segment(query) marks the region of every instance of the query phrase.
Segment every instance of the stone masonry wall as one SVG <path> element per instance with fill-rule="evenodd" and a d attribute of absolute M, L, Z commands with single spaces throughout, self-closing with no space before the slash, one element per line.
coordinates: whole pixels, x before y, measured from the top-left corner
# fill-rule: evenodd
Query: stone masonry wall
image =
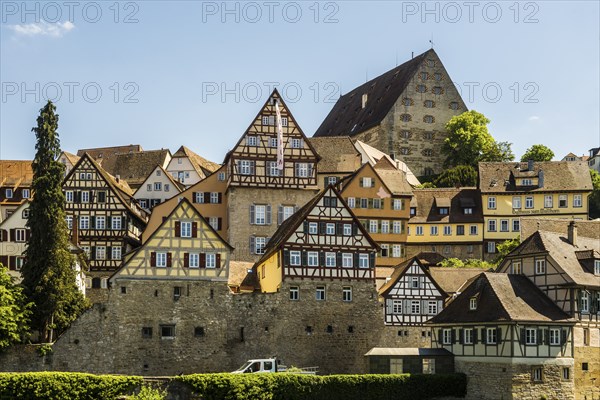
<path fill-rule="evenodd" d="M 150 376 L 213 372 L 232 371 L 248 359 L 277 356 L 290 366 L 319 366 L 321 373 L 367 373 L 367 361 L 364 354 L 373 347 L 428 346 L 431 338 L 421 335 L 425 328 L 384 327 L 383 322 L 383 308 L 378 301 L 374 282 L 313 281 L 285 282 L 280 293 L 268 294 L 232 294 L 224 283 L 201 281 L 120 281 L 117 289 L 109 290 L 108 302 L 96 305 L 81 316 L 54 344 L 52 355 L 45 358 L 33 355 L 22 362 L 18 354 L 20 347 L 0 355 L 0 371 L 36 370 L 77 371 L 96 373 L 136 374 Z M 289 299 L 289 285 L 301 285 L 300 300 L 294 301 Z M 175 337 L 161 338 L 161 325 L 175 325 Z M 316 285 L 326 285 L 327 301 L 317 301 L 315 297 Z M 342 286 L 352 286 L 352 302 L 342 301 Z M 177 301 L 173 297 L 173 286 L 183 287 L 183 294 Z M 142 327 L 152 328 L 152 336 L 145 338 L 142 334 Z M 196 328 L 203 328 L 202 335 L 197 335 Z M 126 286 L 126 293 L 121 293 L 120 286 Z M 398 330 L 403 330 L 402 336 L 398 336 Z"/>

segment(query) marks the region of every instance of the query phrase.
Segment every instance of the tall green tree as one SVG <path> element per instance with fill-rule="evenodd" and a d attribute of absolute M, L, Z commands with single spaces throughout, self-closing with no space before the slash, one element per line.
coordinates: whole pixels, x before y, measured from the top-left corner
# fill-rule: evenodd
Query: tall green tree
<path fill-rule="evenodd" d="M 589 198 L 589 217 L 592 219 L 600 218 L 600 174 L 595 170 L 590 169 L 590 173 L 592 182 L 593 190 Z"/>
<path fill-rule="evenodd" d="M 551 161 L 554 157 L 554 153 L 551 149 L 546 146 L 542 144 L 535 144 L 526 150 L 526 151 L 521 158 L 520 162 L 525 162 L 529 160 L 538 161 L 538 162 L 545 161 Z"/>
<path fill-rule="evenodd" d="M 0 263 L 0 350 L 14 343 L 21 342 L 27 335 L 29 328 L 28 328 L 31 304 L 27 303 L 21 286 L 15 285 L 13 278 L 8 273 L 8 269 Z"/>
<path fill-rule="evenodd" d="M 40 111 L 37 121 L 37 126 L 32 129 L 36 137 L 36 153 L 33 163 L 33 178 L 32 189 L 34 195 L 30 205 L 30 216 L 26 224 L 32 233 L 26 251 L 26 260 L 22 269 L 23 283 L 26 296 L 34 304 L 30 327 L 39 332 L 41 341 L 49 342 L 66 328 L 86 308 L 86 300 L 76 285 L 76 276 L 73 268 L 75 260 L 69 249 L 69 234 L 66 223 L 64 209 L 65 199 L 62 190 L 62 183 L 64 167 L 57 159 L 60 153 L 60 144 L 57 131 L 59 118 L 52 103 L 49 101 Z"/>
<path fill-rule="evenodd" d="M 470 166 L 477 169 L 479 161 L 510 161 L 514 159 L 510 146 L 512 145 L 507 142 L 496 142 L 488 130 L 489 119 L 482 114 L 474 110 L 470 110 L 452 118 L 446 125 L 448 136 L 443 143 L 441 151 L 446 157 L 444 164 L 445 167 L 453 167 L 461 165 Z"/>

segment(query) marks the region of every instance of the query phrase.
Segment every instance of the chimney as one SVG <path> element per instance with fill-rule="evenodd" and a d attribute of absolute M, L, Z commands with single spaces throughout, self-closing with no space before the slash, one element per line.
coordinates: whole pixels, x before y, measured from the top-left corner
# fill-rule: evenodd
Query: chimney
<path fill-rule="evenodd" d="M 534 165 L 534 161 L 533 159 L 529 159 L 528 162 L 528 171 L 533 171 Z"/>
<path fill-rule="evenodd" d="M 568 240 L 573 246 L 577 246 L 577 225 L 574 220 L 569 223 L 568 230 Z"/>
<path fill-rule="evenodd" d="M 541 169 L 538 174 L 538 186 L 539 188 L 543 188 L 544 186 L 544 173 Z"/>

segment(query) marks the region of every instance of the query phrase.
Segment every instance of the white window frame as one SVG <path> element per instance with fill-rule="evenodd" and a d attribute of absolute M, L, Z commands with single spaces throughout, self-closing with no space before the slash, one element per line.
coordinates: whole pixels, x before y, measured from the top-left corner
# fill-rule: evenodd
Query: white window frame
<path fill-rule="evenodd" d="M 206 253 L 205 256 L 205 268 L 212 269 L 216 268 L 216 253 Z"/>
<path fill-rule="evenodd" d="M 352 291 L 352 287 L 348 286 L 344 286 L 342 290 L 342 300 L 345 302 L 351 302 L 352 300 L 353 295 Z"/>
<path fill-rule="evenodd" d="M 265 237 L 255 237 L 255 244 L 254 253 L 257 254 L 264 254 L 267 242 L 267 238 Z"/>
<path fill-rule="evenodd" d="M 265 205 L 255 205 L 254 212 L 255 215 L 254 222 L 255 225 L 266 225 L 266 220 L 267 206 Z"/>
<path fill-rule="evenodd" d="M 553 195 L 545 195 L 544 198 L 544 208 L 553 208 Z"/>
<path fill-rule="evenodd" d="M 578 208 L 582 207 L 582 195 L 580 194 L 575 194 L 573 197 L 573 207 Z"/>
<path fill-rule="evenodd" d="M 95 229 L 101 230 L 105 230 L 106 228 L 106 218 L 103 216 L 97 216 L 95 220 Z"/>
<path fill-rule="evenodd" d="M 325 255 L 325 266 L 328 267 L 336 267 L 336 253 L 334 252 L 326 252 Z"/>
<path fill-rule="evenodd" d="M 192 222 L 188 221 L 181 221 L 180 226 L 180 237 L 185 238 L 191 238 L 192 236 Z"/>
<path fill-rule="evenodd" d="M 352 234 L 352 224 L 343 224 L 343 235 L 346 236 L 351 236 Z"/>
<path fill-rule="evenodd" d="M 30 198 L 30 189 L 23 188 L 25 189 L 22 190 L 22 198 L 26 199 Z"/>
<path fill-rule="evenodd" d="M 290 266 L 301 266 L 301 252 L 299 251 L 291 251 L 289 252 L 290 256 Z"/>
<path fill-rule="evenodd" d="M 218 204 L 219 202 L 219 193 L 217 192 L 211 192 L 210 195 L 210 203 L 213 204 Z"/>
<path fill-rule="evenodd" d="M 469 300 L 469 310 L 473 311 L 476 310 L 477 310 L 477 297 L 471 297 Z"/>
<path fill-rule="evenodd" d="M 15 242 L 25 242 L 26 240 L 26 229 L 15 229 Z"/>
<path fill-rule="evenodd" d="M 71 215 L 67 215 L 65 218 L 67 226 L 67 227 L 70 231 L 73 227 L 73 216 Z"/>
<path fill-rule="evenodd" d="M 452 235 L 452 226 L 446 225 L 444 227 L 444 234 L 445 236 L 449 236 Z"/>
<path fill-rule="evenodd" d="M 401 210 L 403 209 L 402 204 L 403 204 L 402 199 L 393 199 L 393 210 Z"/>
<path fill-rule="evenodd" d="M 560 345 L 561 337 L 561 330 L 557 328 L 552 328 L 550 329 L 549 330 L 549 345 Z"/>
<path fill-rule="evenodd" d="M 546 273 L 546 260 L 544 259 L 538 259 L 536 260 L 535 261 L 535 275 L 542 275 Z"/>
<path fill-rule="evenodd" d="M 349 208 L 355 208 L 355 198 L 353 197 L 348 197 L 347 199 L 347 203 Z"/>
<path fill-rule="evenodd" d="M 299 287 L 297 286 L 291 286 L 289 290 L 290 300 L 293 301 L 298 301 L 299 299 L 299 293 L 300 295 Z"/>
<path fill-rule="evenodd" d="M 496 197 L 492 196 L 490 196 L 489 198 L 488 196 L 488 201 L 487 208 L 490 209 L 496 209 Z"/>
<path fill-rule="evenodd" d="M 73 195 L 74 194 L 72 190 L 67 190 L 65 193 L 65 198 L 67 203 L 72 203 L 74 198 Z"/>
<path fill-rule="evenodd" d="M 525 345 L 536 345 L 537 343 L 537 329 L 535 328 L 525 328 Z"/>
<path fill-rule="evenodd" d="M 240 160 L 239 167 L 240 165 L 240 169 L 239 173 L 242 175 L 252 175 L 252 161 L 248 160 Z"/>
<path fill-rule="evenodd" d="M 533 209 L 534 207 L 534 200 L 533 196 L 526 196 L 525 199 L 525 209 Z"/>
<path fill-rule="evenodd" d="M 90 201 L 90 192 L 88 191 L 81 191 L 81 202 L 84 203 L 89 203 Z"/>
<path fill-rule="evenodd" d="M 568 206 L 568 195 L 559 195 L 559 203 L 558 207 L 561 208 L 567 208 Z"/>
<path fill-rule="evenodd" d="M 369 254 L 361 253 L 359 255 L 359 263 L 358 267 L 361 268 L 369 268 Z"/>
<path fill-rule="evenodd" d="M 513 196 L 512 199 L 512 208 L 515 209 L 521 209 L 522 205 L 521 198 L 521 196 Z"/>
<path fill-rule="evenodd" d="M 378 233 L 379 228 L 377 220 L 369 220 L 369 233 Z"/>
<path fill-rule="evenodd" d="M 422 236 L 423 234 L 423 226 L 417 226 L 416 229 L 416 235 L 418 236 Z"/>
<path fill-rule="evenodd" d="M 393 235 L 394 234 L 401 234 L 402 232 L 402 225 L 401 221 L 393 221 L 392 228 Z"/>
<path fill-rule="evenodd" d="M 309 163 L 295 163 L 295 176 L 304 178 L 309 177 Z"/>
<path fill-rule="evenodd" d="M 392 314 L 402 314 L 403 302 L 403 300 L 397 299 L 393 299 L 392 302 Z"/>
<path fill-rule="evenodd" d="M 156 267 L 162 268 L 166 268 L 167 266 L 167 253 L 165 252 L 157 252 L 156 255 Z"/>
<path fill-rule="evenodd" d="M 478 226 L 476 225 L 470 225 L 470 235 L 478 235 Z"/>
<path fill-rule="evenodd" d="M 451 345 L 452 343 L 452 329 L 443 329 L 442 332 L 442 344 L 447 345 Z"/>
<path fill-rule="evenodd" d="M 160 182 L 155 182 L 154 185 L 154 191 L 162 191 L 162 183 Z"/>
<path fill-rule="evenodd" d="M 189 253 L 188 256 L 188 267 L 191 268 L 199 268 L 200 266 L 200 258 L 198 253 Z"/>
<path fill-rule="evenodd" d="M 594 260 L 594 275 L 600 275 L 600 260 Z"/>
<path fill-rule="evenodd" d="M 318 234 L 318 223 L 314 222 L 309 222 L 308 229 L 308 233 L 311 234 Z"/>
<path fill-rule="evenodd" d="M 310 267 L 318 267 L 319 263 L 319 252 L 315 251 L 311 251 L 307 252 L 307 265 Z"/>
<path fill-rule="evenodd" d="M 8 199 L 12 199 L 13 197 L 13 193 L 14 195 L 13 189 L 8 188 L 8 189 L 5 190 L 5 197 Z"/>
<path fill-rule="evenodd" d="M 522 274 L 522 265 L 521 261 L 513 261 L 511 264 L 511 274 Z"/>
<path fill-rule="evenodd" d="M 392 247 L 392 257 L 394 258 L 398 258 L 402 256 L 402 245 L 400 244 L 393 244 Z"/>
<path fill-rule="evenodd" d="M 326 223 L 326 235 L 335 235 L 335 223 Z"/>
<path fill-rule="evenodd" d="M 111 217 L 111 226 L 112 230 L 121 230 L 122 228 L 122 217 L 118 216 L 116 216 Z"/>
<path fill-rule="evenodd" d="M 324 286 L 317 286 L 316 288 L 315 297 L 317 301 L 326 301 L 326 287 Z"/>
<path fill-rule="evenodd" d="M 106 247 L 104 246 L 97 246 L 95 249 L 95 259 L 98 260 L 105 260 L 106 258 Z"/>
<path fill-rule="evenodd" d="M 411 303 L 411 314 L 416 315 L 420 314 L 421 312 L 421 302 L 418 300 L 412 300 Z"/>
<path fill-rule="evenodd" d="M 486 344 L 497 344 L 497 329 L 495 328 L 486 328 Z"/>
<path fill-rule="evenodd" d="M 509 220 L 505 219 L 501 219 L 500 222 L 500 232 L 509 232 Z"/>
<path fill-rule="evenodd" d="M 491 254 L 496 253 L 496 242 L 492 241 L 488 242 L 487 243 L 487 253 Z"/>
<path fill-rule="evenodd" d="M 294 149 L 302 148 L 302 140 L 298 138 L 292 138 L 291 141 L 291 148 L 296 148 Z"/>
<path fill-rule="evenodd" d="M 257 136 L 253 135 L 248 135 L 246 138 L 246 145 L 251 147 L 255 147 L 258 146 L 258 140 Z"/>
<path fill-rule="evenodd" d="M 351 253 L 342 253 L 342 267 L 345 268 L 352 268 L 353 266 L 353 254 Z"/>
<path fill-rule="evenodd" d="M 438 305 L 437 301 L 428 301 L 428 315 L 437 315 L 438 311 Z"/>
<path fill-rule="evenodd" d="M 430 235 L 435 236 L 439 235 L 438 234 L 438 226 L 433 225 L 431 226 L 430 227 Z"/>
<path fill-rule="evenodd" d="M 79 221 L 79 229 L 85 230 L 89 229 L 90 216 L 80 216 Z"/>
<path fill-rule="evenodd" d="M 111 250 L 111 259 L 114 260 L 121 260 L 122 258 L 122 248 L 119 246 L 113 246 Z"/>
<path fill-rule="evenodd" d="M 497 230 L 497 222 L 495 219 L 491 219 L 489 220 L 488 221 L 488 232 L 496 232 Z"/>
<path fill-rule="evenodd" d="M 588 291 L 584 289 L 579 289 L 581 290 L 580 301 L 580 312 L 583 313 L 589 313 L 589 293 Z"/>
<path fill-rule="evenodd" d="M 473 329 L 464 329 L 463 332 L 463 343 L 466 344 L 473 344 Z"/>

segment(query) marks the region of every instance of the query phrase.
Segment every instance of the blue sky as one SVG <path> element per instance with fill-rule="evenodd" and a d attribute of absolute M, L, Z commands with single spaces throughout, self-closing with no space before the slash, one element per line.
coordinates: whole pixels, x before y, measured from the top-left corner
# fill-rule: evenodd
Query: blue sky
<path fill-rule="evenodd" d="M 339 95 L 370 79 L 427 50 L 433 37 L 434 46 L 469 108 L 480 111 L 492 120 L 490 131 L 497 140 L 510 141 L 518 158 L 531 144 L 544 143 L 553 149 L 558 159 L 571 151 L 581 155 L 600 144 L 600 29 L 600 10 L 598 1 L 469 2 L 357 1 L 316 2 L 268 1 L 249 2 L 169 1 L 28 2 L 0 0 L 0 80 L 3 86 L 0 101 L 0 159 L 31 159 L 34 154 L 34 136 L 30 131 L 46 96 L 55 99 L 60 116 L 59 131 L 63 148 L 72 151 L 82 148 L 140 143 L 145 149 L 170 148 L 173 152 L 182 144 L 219 163 L 253 119 L 275 83 L 306 134 L 311 137 Z"/>

